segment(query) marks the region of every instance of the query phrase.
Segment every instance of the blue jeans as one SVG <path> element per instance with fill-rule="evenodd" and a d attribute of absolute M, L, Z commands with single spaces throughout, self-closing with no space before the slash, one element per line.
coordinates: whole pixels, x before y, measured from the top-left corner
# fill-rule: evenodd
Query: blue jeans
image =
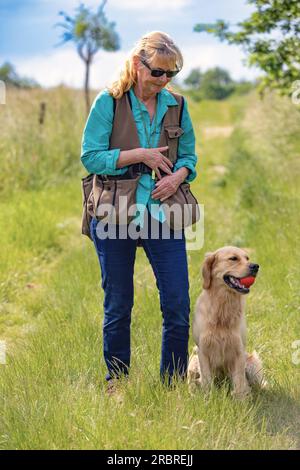
<path fill-rule="evenodd" d="M 140 237 L 139 243 L 143 248 L 150 262 L 156 278 L 156 282 L 160 296 L 160 303 L 163 319 L 160 373 L 163 382 L 171 383 L 172 376 L 176 375 L 185 379 L 187 368 L 188 356 L 189 318 L 190 309 L 188 271 L 184 232 L 181 232 L 181 239 L 176 239 L 172 230 L 170 239 L 163 239 L 161 227 L 164 225 L 159 222 L 155 221 L 160 227 L 158 239 L 144 239 Z M 91 226 L 91 233 L 100 263 L 102 278 L 102 287 L 104 291 L 104 306 L 103 339 L 104 357 L 108 370 L 107 381 L 122 374 L 128 374 L 130 365 L 130 334 L 131 312 L 133 306 L 134 292 L 133 278 L 135 257 L 138 241 L 131 238 L 122 239 L 118 236 L 114 239 L 100 239 L 96 234 L 97 219 L 92 219 Z M 150 233 L 151 224 L 155 220 L 147 213 L 149 223 L 146 229 Z"/>

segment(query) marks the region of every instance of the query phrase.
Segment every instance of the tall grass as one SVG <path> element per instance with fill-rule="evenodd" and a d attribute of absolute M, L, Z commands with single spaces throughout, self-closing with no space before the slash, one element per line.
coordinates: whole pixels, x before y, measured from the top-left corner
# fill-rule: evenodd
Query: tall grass
<path fill-rule="evenodd" d="M 248 247 L 253 260 L 261 265 L 260 274 L 247 300 L 249 348 L 258 350 L 264 362 L 269 386 L 269 390 L 254 393 L 252 398 L 244 402 L 233 401 L 225 386 L 205 397 L 201 392 L 191 397 L 184 382 L 171 390 L 164 389 L 159 380 L 161 316 L 154 276 L 143 252 L 138 250 L 135 272 L 135 304 L 132 316 L 132 366 L 129 380 L 122 381 L 119 394 L 112 398 L 105 393 L 105 368 L 102 356 L 102 295 L 98 263 L 92 243 L 80 236 L 81 195 L 79 177 L 85 174 L 79 163 L 80 140 L 84 119 L 83 99 L 75 91 L 60 89 L 46 92 L 49 111 L 41 137 L 32 130 L 36 127 L 38 103 L 45 98 L 43 90 L 26 95 L 13 94 L 7 103 L 6 116 L 11 116 L 5 129 L 5 146 L 1 145 L 6 181 L 2 186 L 0 220 L 2 238 L 0 292 L 0 340 L 7 340 L 7 364 L 0 367 L 0 447 L 4 449 L 85 449 L 252 449 L 299 448 L 299 366 L 293 364 L 291 342 L 300 338 L 297 288 L 300 279 L 296 256 L 299 234 L 297 223 L 300 206 L 298 193 L 299 113 L 289 102 L 273 95 L 261 103 L 255 94 L 219 102 L 189 103 L 197 138 L 198 178 L 192 187 L 205 208 L 205 243 L 202 251 L 189 251 L 190 290 L 192 307 L 201 290 L 200 267 L 204 253 L 226 244 Z M 207 132 L 211 128 L 232 128 L 232 136 Z M 43 157 L 32 163 L 32 155 L 38 152 Z M 16 187 L 11 197 L 10 188 L 14 178 Z M 35 171 L 41 176 L 34 181 Z"/>
<path fill-rule="evenodd" d="M 81 170 L 78 157 L 80 150 L 80 143 L 85 117 L 83 92 L 69 89 L 62 86 L 52 90 L 37 89 L 31 90 L 16 90 L 9 88 L 7 94 L 7 104 L 1 107 L 0 122 L 1 130 L 0 153 L 3 178 L 0 183 L 0 190 L 2 194 L 11 194 L 11 191 L 22 189 L 40 189 L 62 182 L 67 176 L 78 175 Z M 41 103 L 45 103 L 46 108 L 43 125 L 39 121 Z"/>

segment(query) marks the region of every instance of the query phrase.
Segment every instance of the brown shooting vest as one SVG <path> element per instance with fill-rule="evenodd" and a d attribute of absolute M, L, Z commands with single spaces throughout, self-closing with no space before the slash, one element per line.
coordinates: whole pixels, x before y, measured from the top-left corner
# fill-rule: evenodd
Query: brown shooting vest
<path fill-rule="evenodd" d="M 131 107 L 131 101 L 129 92 L 125 92 L 120 99 L 114 99 L 114 117 L 110 142 L 109 149 L 115 149 L 128 150 L 141 147 L 137 129 Z M 183 97 L 177 93 L 170 92 L 177 101 L 178 106 L 169 106 L 162 121 L 160 139 L 157 147 L 170 146 L 164 153 L 171 161 L 174 165 L 177 159 L 178 142 L 179 138 L 185 131 L 180 127 L 184 103 Z M 93 179 L 94 175 L 91 174 L 82 179 L 83 202 L 82 233 L 91 238 L 89 226 L 92 218 L 87 209 L 88 201 L 93 185 Z M 128 170 L 124 175 L 116 176 L 109 176 L 108 179 L 124 179 L 133 178 L 140 173 L 147 173 L 151 174 L 152 170 L 143 163 L 139 163 L 134 165 L 130 165 Z"/>
<path fill-rule="evenodd" d="M 135 122 L 131 107 L 131 102 L 129 92 L 127 92 L 120 99 L 114 100 L 115 108 L 114 119 L 111 137 L 110 140 L 110 149 L 115 149 L 128 150 L 141 147 Z M 174 164 L 177 160 L 178 138 L 185 132 L 180 128 L 183 108 L 183 97 L 177 93 L 169 92 L 174 96 L 179 106 L 169 106 L 162 122 L 160 138 L 158 145 L 158 147 L 169 146 L 169 149 L 164 153 Z"/>

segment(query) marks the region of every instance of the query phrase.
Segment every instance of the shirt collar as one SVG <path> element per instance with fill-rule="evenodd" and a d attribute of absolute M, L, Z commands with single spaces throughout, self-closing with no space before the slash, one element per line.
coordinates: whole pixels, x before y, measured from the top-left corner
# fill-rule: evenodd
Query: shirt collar
<path fill-rule="evenodd" d="M 161 103 L 167 106 L 174 106 L 178 105 L 177 101 L 175 98 L 167 89 L 164 88 L 158 93 L 159 97 L 159 101 L 161 101 Z M 130 93 L 135 96 L 133 89 L 133 87 L 130 88 Z"/>
<path fill-rule="evenodd" d="M 168 106 L 174 106 L 178 105 L 177 101 L 173 95 L 166 89 L 165 88 L 161 90 L 159 94 L 160 94 L 163 102 Z"/>

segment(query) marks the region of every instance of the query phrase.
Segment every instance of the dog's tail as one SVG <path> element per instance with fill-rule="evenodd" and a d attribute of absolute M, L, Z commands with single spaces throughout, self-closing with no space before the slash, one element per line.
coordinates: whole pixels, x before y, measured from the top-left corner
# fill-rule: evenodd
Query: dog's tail
<path fill-rule="evenodd" d="M 248 381 L 251 386 L 258 386 L 262 388 L 264 388 L 268 385 L 264 377 L 262 362 L 257 352 L 255 351 L 254 350 L 252 354 L 250 354 L 246 353 L 246 376 Z"/>

